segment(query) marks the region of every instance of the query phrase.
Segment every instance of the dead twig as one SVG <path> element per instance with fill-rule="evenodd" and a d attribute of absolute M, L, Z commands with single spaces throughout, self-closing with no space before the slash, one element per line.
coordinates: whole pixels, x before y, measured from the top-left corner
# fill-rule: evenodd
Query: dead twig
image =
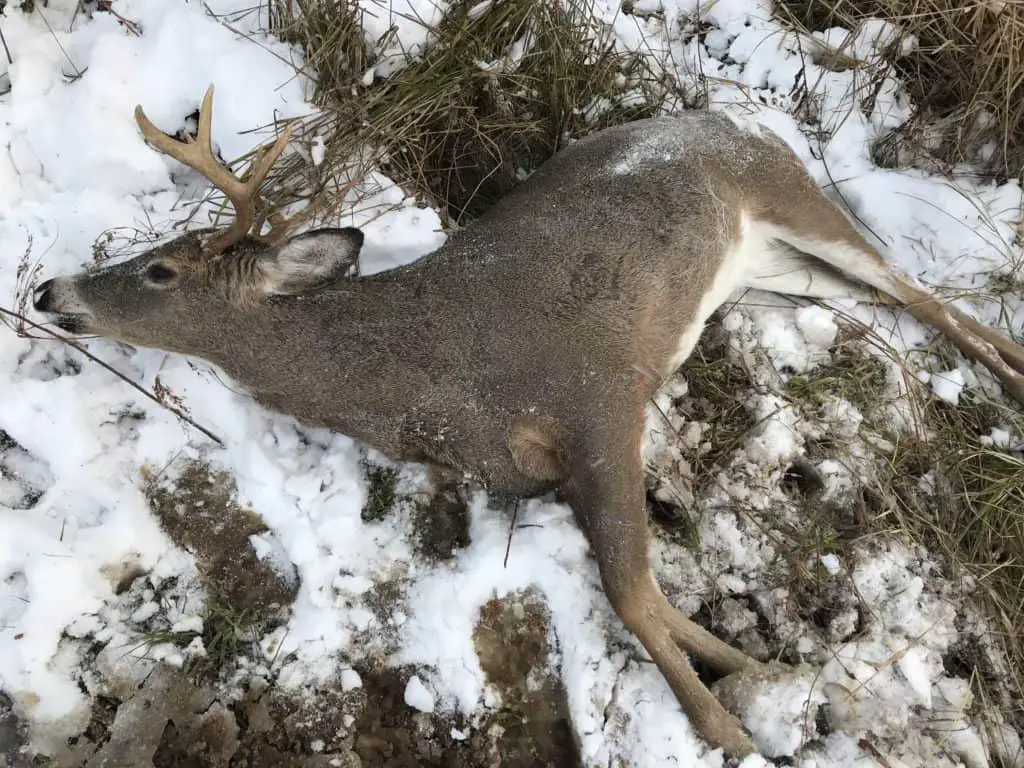
<path fill-rule="evenodd" d="M 512 520 L 511 520 L 503 564 L 503 568 L 507 568 L 508 559 L 509 559 L 512 537 L 516 526 L 519 508 L 519 501 L 517 498 L 514 503 Z"/>
<path fill-rule="evenodd" d="M 41 332 L 58 341 L 71 347 L 89 359 L 128 384 L 134 389 L 146 397 L 172 413 L 179 419 L 191 426 L 223 448 L 225 442 L 208 429 L 199 424 L 181 409 L 164 401 L 156 394 L 151 392 L 129 378 L 119 371 L 90 352 L 82 345 L 76 341 L 43 325 L 36 323 L 29 319 L 22 313 L 0 306 L 0 315 L 12 320 L 21 327 L 27 327 L 33 330 Z"/>

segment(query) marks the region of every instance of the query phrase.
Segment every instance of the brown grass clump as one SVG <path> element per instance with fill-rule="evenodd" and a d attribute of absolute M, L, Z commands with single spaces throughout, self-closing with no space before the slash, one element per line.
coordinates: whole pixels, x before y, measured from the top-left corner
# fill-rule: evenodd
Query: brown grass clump
<path fill-rule="evenodd" d="M 911 418 L 908 430 L 893 431 L 884 410 L 891 403 L 878 367 L 880 358 L 852 345 L 833 359 L 835 363 L 789 381 L 786 392 L 793 400 L 812 403 L 825 393 L 836 394 L 854 401 L 866 418 L 868 430 L 884 437 L 892 447 L 877 446 L 876 477 L 861 489 L 861 502 L 854 529 L 846 533 L 856 537 L 897 532 L 923 544 L 942 561 L 947 579 L 961 584 L 972 605 L 992 622 L 985 638 L 1006 660 L 1005 668 L 994 669 L 991 662 L 998 657 L 966 646 L 951 653 L 946 662 L 960 667 L 950 671 L 970 678 L 978 711 L 987 725 L 1003 721 L 1024 736 L 1024 444 L 1016 444 L 1024 433 L 1024 411 L 1002 398 L 990 399 L 977 390 L 963 390 L 957 406 L 927 395 L 901 357 L 868 329 L 862 329 L 861 340 L 900 365 L 907 384 Z M 1007 432 L 1011 445 L 1000 445 L 992 439 L 993 429 Z"/>
<path fill-rule="evenodd" d="M 317 81 L 314 102 L 325 109 L 303 131 L 324 137 L 324 160 L 315 168 L 300 156 L 281 163 L 269 188 L 277 188 L 275 204 L 307 199 L 314 219 L 352 203 L 323 193 L 324 189 L 349 189 L 354 178 L 376 166 L 405 189 L 442 208 L 454 222 L 479 214 L 564 144 L 567 139 L 602 126 L 653 113 L 658 102 L 643 98 L 644 62 L 639 55 L 617 52 L 606 30 L 596 27 L 587 0 L 553 3 L 542 0 L 505 0 L 489 3 L 455 2 L 431 31 L 424 49 L 397 71 L 385 77 L 368 74 L 381 57 L 382 41 L 366 41 L 362 13 L 353 0 L 280 0 L 274 12 L 274 31 L 282 38 L 302 47 Z"/>
<path fill-rule="evenodd" d="M 990 639 L 1004 654 L 1009 663 L 1005 671 L 976 667 L 974 683 L 980 704 L 998 710 L 1019 733 L 1024 733 L 1024 459 L 1020 446 L 1000 447 L 987 439 L 993 427 L 1008 428 L 1011 434 L 1024 435 L 1024 412 L 998 404 L 965 389 L 957 406 L 933 399 L 922 404 L 922 423 L 929 425 L 930 434 L 901 442 L 890 463 L 886 490 L 897 502 L 894 509 L 902 528 L 943 556 L 951 567 L 950 577 L 968 573 L 978 588 L 973 593 L 995 627 Z M 933 495 L 921 495 L 917 482 L 930 472 L 935 485 Z"/>
<path fill-rule="evenodd" d="M 861 447 L 875 450 L 874 470 L 850 498 L 823 504 L 815 493 L 795 495 L 802 505 L 797 525 L 770 518 L 770 512 L 753 512 L 789 567 L 778 574 L 793 595 L 821 595 L 820 573 L 803 565 L 811 553 L 828 551 L 878 537 L 899 537 L 924 545 L 942 564 L 945 577 L 959 586 L 967 604 L 988 620 L 985 627 L 965 627 L 962 641 L 943 658 L 951 673 L 971 680 L 975 712 L 985 727 L 1004 722 L 1024 737 L 1024 442 L 1024 410 L 1002 398 L 989 398 L 977 390 L 964 389 L 956 406 L 929 395 L 905 357 L 867 327 L 848 317 L 827 363 L 782 382 L 776 391 L 812 419 L 826 399 L 839 396 L 853 403 L 865 417 Z M 726 368 L 706 335 L 701 347 L 683 367 L 691 390 L 678 407 L 690 417 L 713 424 L 711 458 L 694 462 L 696 480 L 714 474 L 752 425 L 742 406 L 742 393 L 755 384 L 741 369 Z M 662 508 L 652 502 L 655 517 L 686 546 L 699 550 L 699 539 L 685 512 Z M 886 360 L 896 363 L 907 388 L 906 428 L 894 428 L 888 409 L 902 400 L 887 383 Z M 809 459 L 847 460 L 844 445 L 825 439 L 808 443 Z M 1011 435 L 1008 447 L 991 438 L 995 428 Z M 793 485 L 802 486 L 801 468 L 794 463 Z M 999 731 L 992 727 L 993 753 L 1001 747 Z M 933 351 L 945 358 L 947 345 L 939 341 Z"/>
<path fill-rule="evenodd" d="M 794 22 L 810 30 L 821 30 L 838 25 L 854 30 L 870 17 L 881 18 L 897 24 L 902 32 L 893 45 L 890 63 L 897 68 L 919 112 L 905 129 L 906 137 L 946 162 L 976 161 L 1004 178 L 1024 175 L 1024 0 L 984 0 L 970 3 L 957 0 L 784 0 L 777 7 Z M 912 37 L 919 43 L 908 53 L 899 56 L 904 41 Z"/>

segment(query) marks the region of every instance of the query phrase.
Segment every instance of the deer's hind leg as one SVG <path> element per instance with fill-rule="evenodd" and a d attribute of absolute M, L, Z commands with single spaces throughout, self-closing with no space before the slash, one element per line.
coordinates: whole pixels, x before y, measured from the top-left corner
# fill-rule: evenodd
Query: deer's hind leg
<path fill-rule="evenodd" d="M 792 245 L 776 240 L 768 250 L 768 257 L 747 280 L 748 287 L 784 294 L 822 299 L 849 298 L 865 303 L 904 309 L 919 320 L 940 330 L 968 357 L 988 367 L 1015 399 L 1024 404 L 1024 347 L 994 329 L 985 326 L 953 306 L 918 288 L 899 272 L 888 267 L 864 241 L 864 250 L 851 253 L 848 244 L 820 242 L 793 236 L 794 240 L 815 253 L 805 252 Z M 886 292 L 873 287 L 852 274 L 854 265 L 869 275 L 876 273 L 874 282 L 888 285 Z M 851 271 L 846 273 L 835 264 L 848 264 Z M 832 264 L 824 258 L 832 256 Z M 835 210 L 834 216 L 842 216 Z"/>
<path fill-rule="evenodd" d="M 1024 347 L 1005 335 L 982 325 L 947 302 L 916 286 L 908 274 L 892 265 L 860 234 L 838 206 L 822 192 L 795 155 L 790 154 L 788 177 L 784 182 L 793 192 L 784 200 L 768 200 L 761 216 L 769 226 L 772 240 L 785 242 L 789 247 L 817 259 L 844 274 L 887 295 L 917 319 L 942 331 L 965 356 L 987 367 L 1015 399 L 1024 404 Z"/>
<path fill-rule="evenodd" d="M 746 282 L 748 287 L 779 294 L 819 299 L 853 299 L 860 302 L 885 304 L 892 306 L 899 305 L 896 300 L 872 288 L 821 260 L 779 241 L 768 242 L 763 260 L 755 265 Z"/>
<path fill-rule="evenodd" d="M 604 590 L 619 618 L 644 646 L 672 689 L 681 706 L 701 738 L 739 758 L 757 751 L 736 717 L 725 709 L 697 676 L 683 648 L 724 672 L 734 672 L 758 663 L 709 634 L 672 607 L 656 583 L 650 565 L 641 455 L 642 409 L 636 406 L 630 414 L 592 432 L 568 451 L 568 479 L 562 490 L 586 533 L 598 563 Z"/>

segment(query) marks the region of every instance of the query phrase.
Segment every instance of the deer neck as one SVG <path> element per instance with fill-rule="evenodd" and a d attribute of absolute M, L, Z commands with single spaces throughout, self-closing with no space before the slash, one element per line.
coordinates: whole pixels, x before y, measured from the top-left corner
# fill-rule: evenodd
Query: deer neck
<path fill-rule="evenodd" d="M 355 437 L 385 435 L 385 443 L 394 441 L 386 436 L 398 428 L 392 422 L 420 402 L 427 401 L 437 382 L 426 372 L 425 361 L 439 357 L 423 318 L 429 314 L 423 301 L 402 283 L 371 278 L 343 282 L 337 287 L 314 295 L 275 299 L 257 310 L 239 313 L 199 356 L 219 366 L 258 401 L 273 410 L 291 415 L 310 426 L 325 426 Z"/>

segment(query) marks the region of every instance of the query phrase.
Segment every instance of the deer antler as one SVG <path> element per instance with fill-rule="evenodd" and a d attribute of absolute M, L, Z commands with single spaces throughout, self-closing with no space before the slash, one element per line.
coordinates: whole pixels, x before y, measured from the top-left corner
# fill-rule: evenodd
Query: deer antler
<path fill-rule="evenodd" d="M 208 249 L 215 253 L 245 238 L 253 227 L 256 217 L 257 202 L 262 183 L 287 144 L 291 131 L 289 124 L 270 149 L 258 151 L 252 160 L 248 180 L 242 181 L 214 156 L 211 143 L 212 103 L 214 88 L 212 84 L 206 90 L 200 108 L 196 139 L 186 135 L 186 141 L 179 141 L 161 131 L 148 118 L 139 104 L 135 109 L 135 119 L 146 141 L 162 153 L 172 157 L 202 174 L 230 200 L 235 211 L 234 220 L 229 228 L 211 239 L 207 244 Z M 275 223 L 280 227 L 287 223 L 276 217 L 271 219 L 272 227 Z"/>

